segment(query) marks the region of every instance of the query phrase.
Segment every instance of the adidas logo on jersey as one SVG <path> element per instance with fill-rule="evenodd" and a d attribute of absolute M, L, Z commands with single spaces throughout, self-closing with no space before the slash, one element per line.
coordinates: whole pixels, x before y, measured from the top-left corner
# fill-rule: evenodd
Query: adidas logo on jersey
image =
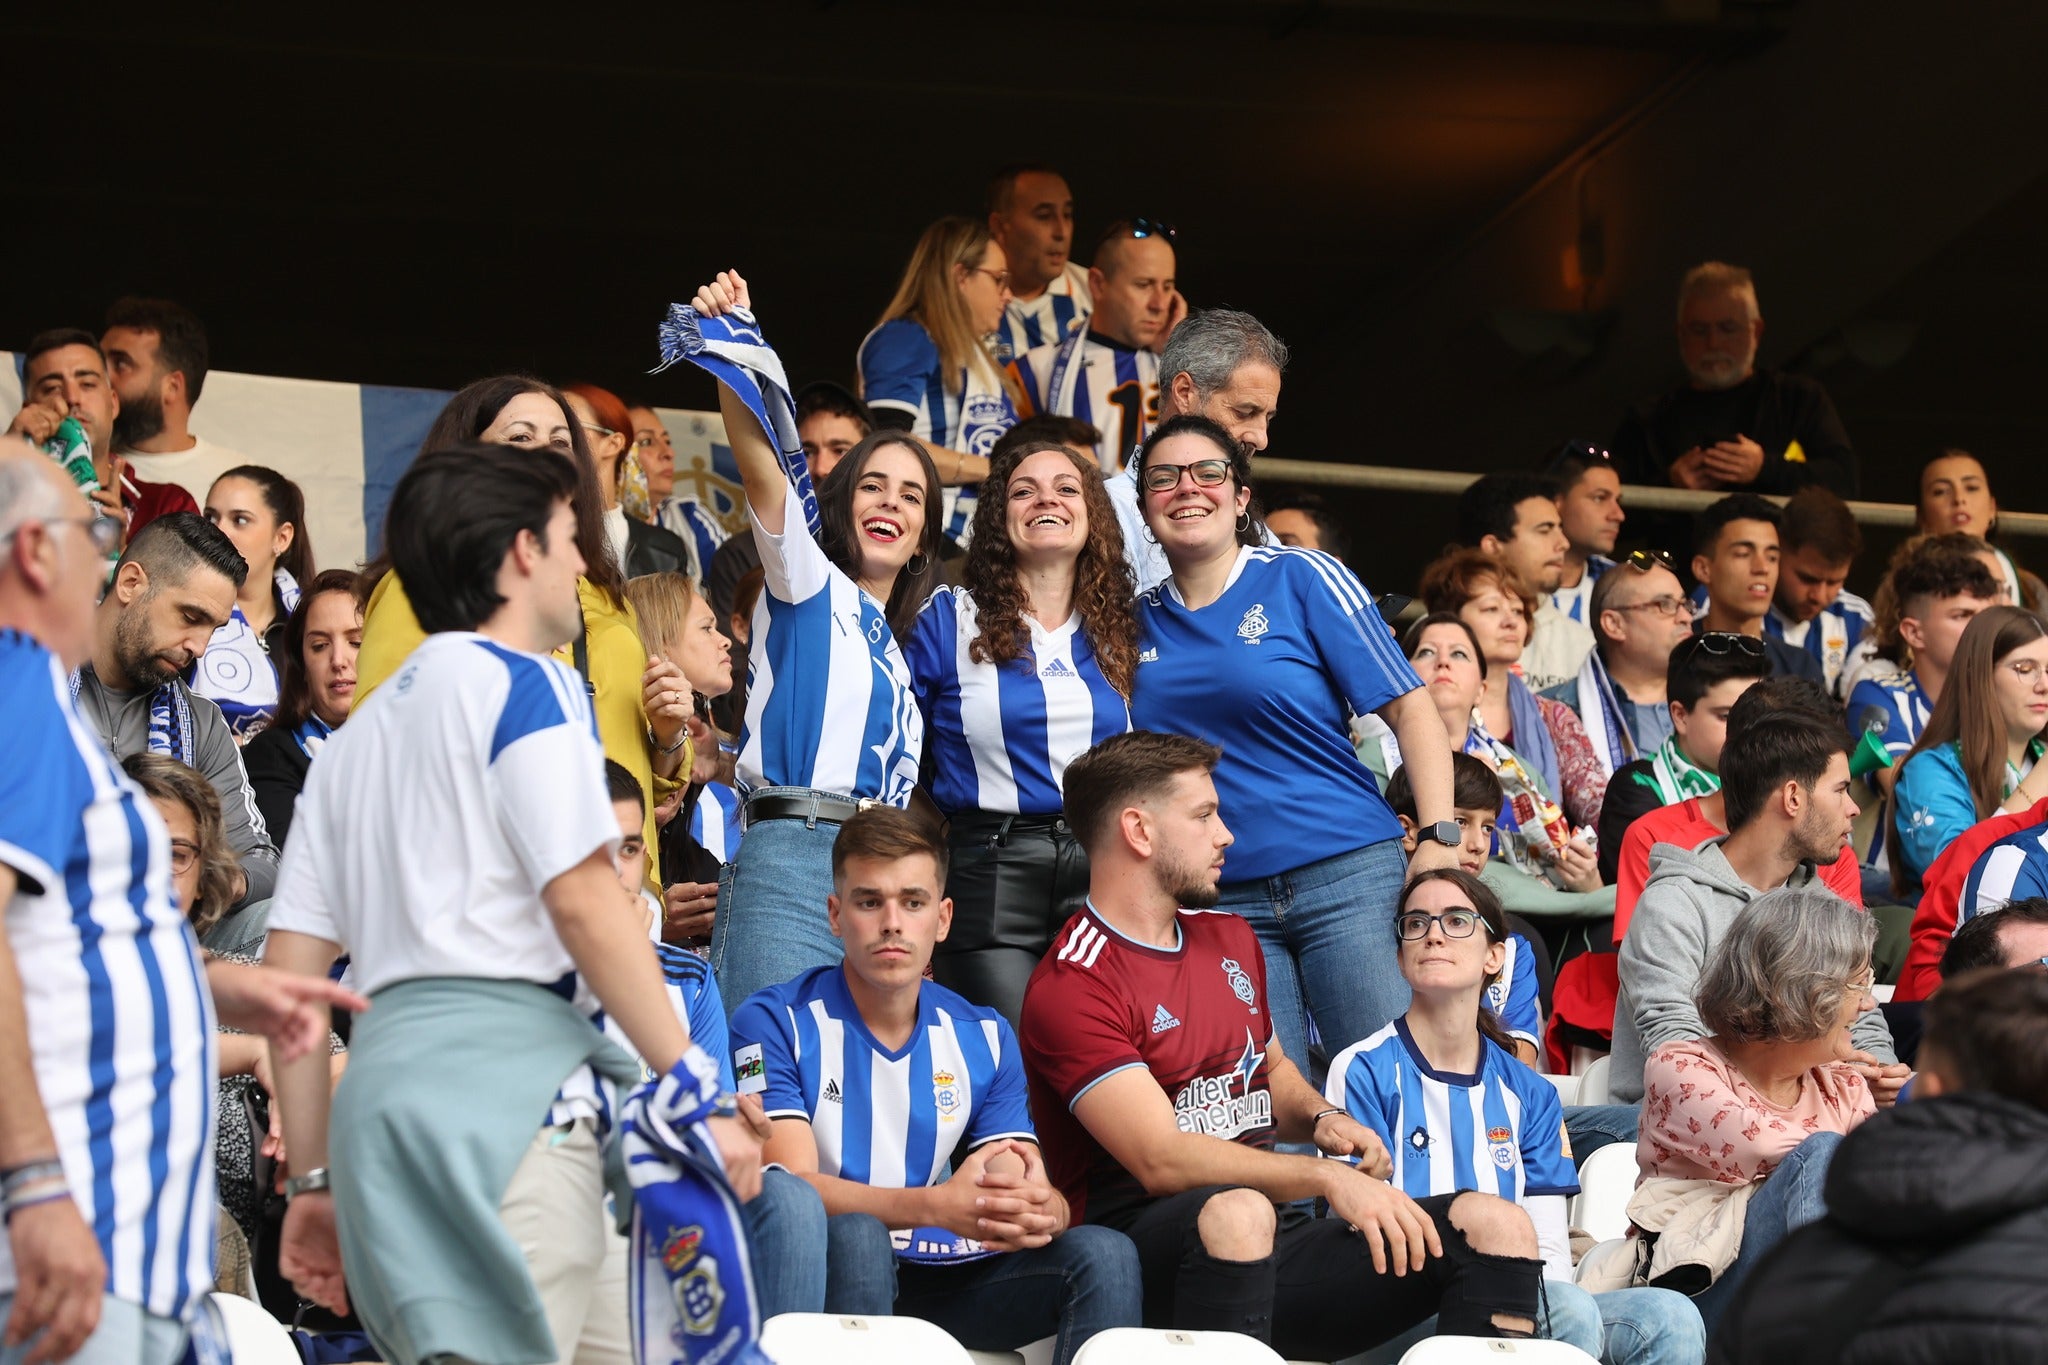
<path fill-rule="evenodd" d="M 1139 656 L 1138 662 L 1141 663 L 1158 661 L 1158 652 L 1156 647 L 1142 650 Z"/>
<path fill-rule="evenodd" d="M 1075 676 L 1074 670 L 1067 665 L 1062 659 L 1055 658 L 1040 671 L 1041 678 L 1069 678 Z"/>
<path fill-rule="evenodd" d="M 1151 1033 L 1157 1035 L 1179 1026 L 1181 1022 L 1170 1013 L 1162 1003 L 1156 1007 L 1151 1027 Z"/>
<path fill-rule="evenodd" d="M 841 1091 L 836 1080 L 828 1080 L 824 1088 L 822 1097 L 825 1102 L 836 1103 L 843 1103 Z"/>

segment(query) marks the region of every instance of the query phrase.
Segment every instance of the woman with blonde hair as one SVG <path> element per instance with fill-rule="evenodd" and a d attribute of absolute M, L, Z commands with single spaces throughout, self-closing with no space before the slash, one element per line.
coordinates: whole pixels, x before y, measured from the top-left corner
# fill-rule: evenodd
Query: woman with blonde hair
<path fill-rule="evenodd" d="M 878 428 L 907 431 L 925 445 L 948 488 L 975 485 L 985 476 L 995 442 L 1017 419 L 1017 380 L 995 362 L 988 340 L 1003 320 L 1010 297 L 1007 258 L 982 222 L 951 215 L 932 224 L 920 238 L 893 298 L 859 349 L 857 360 L 859 394 L 872 411 Z M 942 531 L 953 540 L 962 538 L 973 515 L 973 495 L 948 493 Z"/>

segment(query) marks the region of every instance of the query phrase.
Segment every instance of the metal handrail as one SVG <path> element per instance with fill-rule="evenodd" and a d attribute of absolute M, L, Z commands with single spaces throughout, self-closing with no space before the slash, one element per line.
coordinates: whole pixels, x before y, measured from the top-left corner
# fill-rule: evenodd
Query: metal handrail
<path fill-rule="evenodd" d="M 1455 496 L 1482 476 L 1476 473 L 1282 459 L 1261 456 L 1256 459 L 1255 470 L 1260 481 Z M 1697 512 L 1717 501 L 1725 493 L 1643 485 L 1625 485 L 1621 491 L 1624 504 L 1633 508 L 1662 511 Z M 1849 500 L 1847 505 L 1860 524 L 1912 531 L 1918 525 L 1915 505 Z M 2000 511 L 1998 525 L 1999 533 L 2048 537 L 2048 514 Z M 1770 500 L 1782 504 L 1788 499 L 1773 495 Z"/>

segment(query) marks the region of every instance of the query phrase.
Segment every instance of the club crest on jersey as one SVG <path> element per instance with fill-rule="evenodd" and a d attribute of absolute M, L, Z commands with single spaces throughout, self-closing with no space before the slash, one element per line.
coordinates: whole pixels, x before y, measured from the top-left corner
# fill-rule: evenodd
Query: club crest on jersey
<path fill-rule="evenodd" d="M 950 1117 L 958 1111 L 962 1103 L 962 1094 L 956 1078 L 950 1071 L 940 1070 L 933 1074 L 934 1100 L 940 1115 Z"/>
<path fill-rule="evenodd" d="M 1433 1144 L 1433 1139 L 1424 1125 L 1418 1125 L 1408 1136 L 1407 1143 L 1411 1150 L 1419 1154 L 1426 1151 Z"/>
<path fill-rule="evenodd" d="M 1512 1130 L 1508 1127 L 1497 1126 L 1487 1129 L 1487 1136 L 1493 1163 L 1503 1171 L 1512 1169 L 1515 1161 L 1515 1153 Z"/>
<path fill-rule="evenodd" d="M 1256 603 L 1243 615 L 1236 633 L 1248 643 L 1256 645 L 1260 642 L 1260 638 L 1270 630 L 1270 625 L 1264 611 L 1263 603 Z"/>
<path fill-rule="evenodd" d="M 1226 975 L 1233 993 L 1240 1001 L 1248 1006 L 1255 1006 L 1256 996 L 1255 988 L 1248 974 L 1239 962 L 1227 957 L 1221 960 L 1221 966 Z"/>

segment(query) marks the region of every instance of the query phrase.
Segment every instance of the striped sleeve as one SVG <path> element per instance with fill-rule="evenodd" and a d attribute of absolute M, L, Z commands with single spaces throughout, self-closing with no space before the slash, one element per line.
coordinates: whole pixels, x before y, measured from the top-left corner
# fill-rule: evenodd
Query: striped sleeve
<path fill-rule="evenodd" d="M 1286 553 L 1298 560 L 1296 576 L 1307 599 L 1301 617 L 1328 672 L 1356 715 L 1369 713 L 1422 685 L 1364 586 L 1345 564 L 1319 551 L 1295 550 Z"/>
<path fill-rule="evenodd" d="M 1958 904 L 1957 928 L 1978 915 L 1999 910 L 2017 900 L 2048 895 L 2048 876 L 2044 876 L 2042 864 L 2048 851 L 2043 849 L 2038 835 L 2023 843 L 2001 841 L 1986 851 L 1971 870 Z"/>

